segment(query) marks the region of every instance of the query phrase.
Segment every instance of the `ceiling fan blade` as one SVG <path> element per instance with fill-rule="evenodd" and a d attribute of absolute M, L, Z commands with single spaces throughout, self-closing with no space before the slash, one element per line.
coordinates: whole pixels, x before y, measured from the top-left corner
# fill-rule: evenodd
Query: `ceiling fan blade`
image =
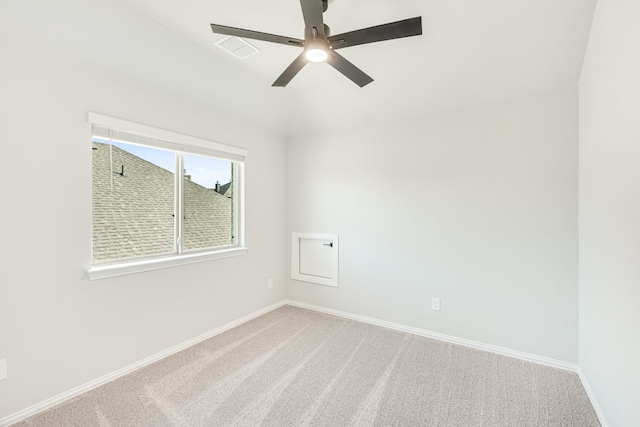
<path fill-rule="evenodd" d="M 305 24 L 305 39 L 321 38 L 324 39 L 325 35 L 323 17 L 323 7 L 322 0 L 300 0 L 303 15 Z M 315 35 L 313 31 L 314 27 L 316 31 Z"/>
<path fill-rule="evenodd" d="M 271 86 L 278 87 L 285 87 L 297 74 L 308 62 L 303 52 L 291 63 L 277 79 Z"/>
<path fill-rule="evenodd" d="M 363 87 L 373 81 L 373 79 L 346 59 L 334 51 L 330 51 L 326 62 L 359 86 Z"/>
<path fill-rule="evenodd" d="M 282 44 L 300 47 L 304 46 L 304 41 L 299 39 L 276 35 L 238 28 L 214 24 L 211 24 L 211 28 L 214 33 L 240 37 Z"/>
<path fill-rule="evenodd" d="M 407 37 L 421 35 L 422 31 L 421 17 L 417 17 L 408 19 L 366 28 L 336 35 L 328 37 L 328 40 L 332 49 L 337 49 L 364 44 Z"/>

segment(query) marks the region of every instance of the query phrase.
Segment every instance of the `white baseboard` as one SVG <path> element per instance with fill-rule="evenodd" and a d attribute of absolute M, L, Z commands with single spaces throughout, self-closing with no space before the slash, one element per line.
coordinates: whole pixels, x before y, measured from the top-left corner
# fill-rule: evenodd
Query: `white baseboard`
<path fill-rule="evenodd" d="M 600 406 L 590 385 L 581 368 L 579 366 L 577 372 L 583 385 L 596 414 L 599 420 L 602 427 L 609 427 L 609 423 L 608 423 Z"/>
<path fill-rule="evenodd" d="M 278 308 L 286 304 L 285 300 L 262 309 L 210 331 L 139 361 L 58 395 L 13 414 L 7 417 L 0 419 L 0 427 L 7 427 L 74 397 L 107 383 L 157 361 L 167 357 L 219 334 Z"/>
<path fill-rule="evenodd" d="M 503 355 L 552 367 L 577 372 L 579 365 L 563 361 L 487 344 L 443 334 L 404 325 L 381 320 L 313 305 L 291 300 L 285 300 L 286 304 L 341 317 L 387 328 L 447 342 Z"/>
<path fill-rule="evenodd" d="M 566 362 L 478 342 L 408 326 L 313 305 L 291 300 L 284 300 L 236 320 L 132 364 L 82 385 L 13 414 L 0 420 L 0 427 L 7 427 L 74 397 L 93 389 L 178 352 L 285 305 L 290 305 L 383 327 L 456 344 L 491 352 L 549 366 L 577 372 L 582 382 L 603 427 L 609 427 L 606 422 L 588 383 L 576 364 Z"/>

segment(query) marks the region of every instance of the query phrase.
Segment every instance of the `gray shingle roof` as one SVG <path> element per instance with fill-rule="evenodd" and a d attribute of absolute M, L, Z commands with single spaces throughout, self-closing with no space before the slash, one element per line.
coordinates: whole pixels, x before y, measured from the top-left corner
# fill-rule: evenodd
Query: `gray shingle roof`
<path fill-rule="evenodd" d="M 93 142 L 93 214 L 92 218 L 93 236 L 93 262 L 98 262 L 132 257 L 170 253 L 174 252 L 174 174 L 115 146 L 112 147 L 113 163 L 113 191 L 111 190 L 109 145 Z M 184 250 L 226 245 L 233 243 L 232 230 L 232 199 L 185 178 L 184 185 L 185 208 L 184 217 Z M 120 174 L 123 166 L 125 175 Z"/>

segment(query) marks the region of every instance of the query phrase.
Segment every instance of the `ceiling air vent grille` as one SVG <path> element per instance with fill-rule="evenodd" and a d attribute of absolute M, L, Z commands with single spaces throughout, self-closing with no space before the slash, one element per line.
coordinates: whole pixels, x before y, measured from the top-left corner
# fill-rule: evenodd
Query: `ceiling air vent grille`
<path fill-rule="evenodd" d="M 215 44 L 224 50 L 228 52 L 236 57 L 240 59 L 244 59 L 249 57 L 260 52 L 259 49 L 247 42 L 243 39 L 238 37 L 232 36 L 227 36 L 218 40 Z"/>

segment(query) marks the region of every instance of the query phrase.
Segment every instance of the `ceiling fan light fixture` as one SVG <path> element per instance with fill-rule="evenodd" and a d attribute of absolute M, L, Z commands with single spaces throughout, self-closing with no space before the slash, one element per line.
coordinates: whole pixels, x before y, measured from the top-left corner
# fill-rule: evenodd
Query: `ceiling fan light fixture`
<path fill-rule="evenodd" d="M 328 44 L 323 42 L 319 40 L 312 40 L 306 44 L 305 49 L 305 56 L 308 61 L 317 63 L 326 61 L 328 57 Z"/>
<path fill-rule="evenodd" d="M 305 52 L 305 56 L 310 62 L 314 62 L 318 63 L 323 62 L 328 58 L 328 54 L 325 50 L 321 49 L 313 48 L 315 49 L 309 49 Z"/>

